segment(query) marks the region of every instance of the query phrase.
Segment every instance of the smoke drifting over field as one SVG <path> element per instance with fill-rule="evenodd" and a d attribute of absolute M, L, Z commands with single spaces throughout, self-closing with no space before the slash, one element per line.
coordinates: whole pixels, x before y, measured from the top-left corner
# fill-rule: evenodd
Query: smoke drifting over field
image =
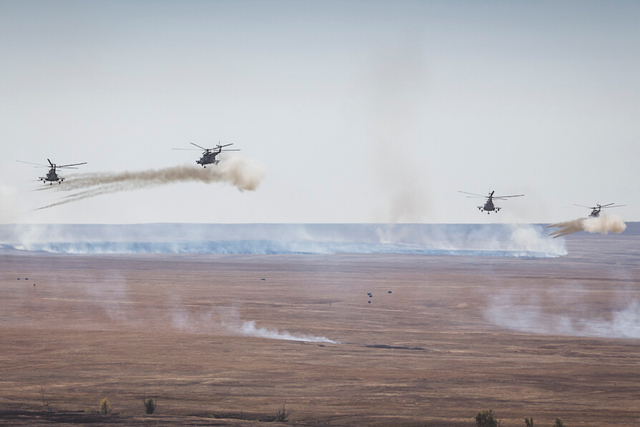
<path fill-rule="evenodd" d="M 207 184 L 215 182 L 220 182 L 232 184 L 240 191 L 255 191 L 258 187 L 266 174 L 266 168 L 262 162 L 237 156 L 222 159 L 218 165 L 210 165 L 207 169 L 186 165 L 141 171 L 113 173 L 108 172 L 79 174 L 68 180 L 62 185 L 54 187 L 48 186 L 42 190 L 49 190 L 54 188 L 59 191 L 79 191 L 67 196 L 61 201 L 42 207 L 37 210 L 45 209 L 105 194 L 134 190 L 182 182 L 201 182 Z"/>
<path fill-rule="evenodd" d="M 111 253 L 181 253 L 240 254 L 319 254 L 342 253 L 395 253 L 433 255 L 477 255 L 507 257 L 559 257 L 567 253 L 563 239 L 555 240 L 546 235 L 543 227 L 535 225 L 517 225 L 495 224 L 490 225 L 368 224 L 336 224 L 314 225 L 276 224 L 217 225 L 213 224 L 148 224 L 144 225 L 108 225 L 8 226 L 0 227 L 0 248 L 28 251 L 40 251 L 54 253 L 92 254 Z"/>
<path fill-rule="evenodd" d="M 280 331 L 276 328 L 257 327 L 255 321 L 245 321 L 241 319 L 237 309 L 233 307 L 212 307 L 195 311 L 190 311 L 179 302 L 173 301 L 170 305 L 171 323 L 174 328 L 193 333 L 232 334 L 260 338 L 293 341 L 328 343 L 338 343 L 327 338 L 304 334 L 293 334 L 286 331 Z"/>
<path fill-rule="evenodd" d="M 554 290 L 538 291 L 526 290 L 516 286 L 497 293 L 489 299 L 489 305 L 484 314 L 486 319 L 497 326 L 512 330 L 550 335 L 584 336 L 618 338 L 640 338 L 640 304 L 638 300 L 629 297 L 623 290 L 616 292 L 614 301 L 608 302 L 611 306 L 608 311 L 600 314 L 593 314 L 599 311 L 593 304 L 584 300 L 584 287 L 578 284 L 570 284 Z M 563 305 L 559 311 L 555 304 Z M 599 300 L 598 305 L 608 303 Z"/>
<path fill-rule="evenodd" d="M 599 217 L 580 218 L 575 220 L 548 225 L 548 227 L 556 227 L 561 228 L 549 235 L 555 238 L 581 231 L 585 231 L 591 233 L 597 233 L 606 234 L 609 232 L 613 232 L 618 234 L 622 232 L 626 229 L 626 225 L 622 219 L 615 215 L 610 215 L 602 213 Z"/>

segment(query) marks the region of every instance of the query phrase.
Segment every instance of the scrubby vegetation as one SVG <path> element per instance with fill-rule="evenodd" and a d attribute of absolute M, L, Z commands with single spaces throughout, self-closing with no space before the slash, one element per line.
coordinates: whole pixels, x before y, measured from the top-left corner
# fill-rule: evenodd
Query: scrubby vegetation
<path fill-rule="evenodd" d="M 500 427 L 500 421 L 496 417 L 492 409 L 486 409 L 479 412 L 475 415 L 476 427 Z"/>
<path fill-rule="evenodd" d="M 552 427 L 565 427 L 565 425 L 562 419 L 560 418 L 556 418 Z"/>
<path fill-rule="evenodd" d="M 156 401 L 154 398 L 150 397 L 149 398 L 143 399 L 146 414 L 152 414 L 155 412 L 156 406 Z"/>
<path fill-rule="evenodd" d="M 109 401 L 108 398 L 105 398 L 100 401 L 100 413 L 103 414 L 107 414 L 111 412 L 111 406 Z"/>
<path fill-rule="evenodd" d="M 41 390 L 42 402 L 43 410 L 44 410 L 51 413 L 52 409 L 49 403 L 45 398 L 45 393 L 44 388 L 41 384 Z"/>
<path fill-rule="evenodd" d="M 289 415 L 294 411 L 288 411 L 287 413 L 286 406 L 286 400 L 283 404 L 282 409 L 277 411 L 276 417 L 274 421 L 277 422 L 287 422 Z"/>
<path fill-rule="evenodd" d="M 534 427 L 534 422 L 533 417 L 531 418 L 525 418 L 525 426 L 528 427 Z"/>

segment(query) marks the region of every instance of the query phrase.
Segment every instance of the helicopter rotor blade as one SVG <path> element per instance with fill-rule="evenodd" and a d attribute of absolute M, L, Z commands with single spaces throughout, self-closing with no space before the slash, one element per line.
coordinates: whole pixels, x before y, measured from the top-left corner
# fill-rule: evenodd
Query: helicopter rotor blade
<path fill-rule="evenodd" d="M 225 149 L 221 150 L 221 152 L 236 151 L 242 151 L 239 149 Z"/>
<path fill-rule="evenodd" d="M 592 207 L 583 205 L 575 204 L 574 205 L 575 206 L 582 207 L 584 208 L 591 209 L 595 209 L 598 207 L 590 206 Z"/>
<path fill-rule="evenodd" d="M 471 193 L 462 191 L 457 191 L 460 193 L 466 194 L 478 197 L 484 198 L 488 198 L 488 196 L 476 194 L 475 193 Z"/>
<path fill-rule="evenodd" d="M 614 203 L 608 203 L 610 204 L 600 205 L 598 205 L 602 208 L 607 207 L 614 205 Z"/>
<path fill-rule="evenodd" d="M 68 168 L 72 166 L 75 166 L 87 164 L 87 162 L 81 162 L 83 163 L 70 164 L 64 165 L 60 165 L 56 167 L 58 168 Z"/>
<path fill-rule="evenodd" d="M 49 166 L 40 164 L 33 163 L 24 161 L 16 160 L 16 162 L 18 162 L 32 165 L 40 167 L 49 168 Z"/>
<path fill-rule="evenodd" d="M 218 149 L 219 148 L 221 148 L 226 147 L 232 145 L 233 145 L 233 143 L 230 143 L 228 144 L 223 145 L 217 144 Z"/>
<path fill-rule="evenodd" d="M 55 167 L 55 165 L 49 160 L 51 159 L 47 159 L 51 167 Z"/>
<path fill-rule="evenodd" d="M 191 142 L 190 144 L 195 146 L 201 149 L 201 150 L 205 150 L 205 151 L 209 149 L 207 149 Z"/>
<path fill-rule="evenodd" d="M 626 206 L 628 205 L 605 205 L 600 207 L 604 208 L 613 208 Z"/>
<path fill-rule="evenodd" d="M 521 197 L 525 195 L 523 194 L 519 195 L 515 195 L 501 196 L 493 196 L 493 199 L 503 199 L 517 197 Z"/>

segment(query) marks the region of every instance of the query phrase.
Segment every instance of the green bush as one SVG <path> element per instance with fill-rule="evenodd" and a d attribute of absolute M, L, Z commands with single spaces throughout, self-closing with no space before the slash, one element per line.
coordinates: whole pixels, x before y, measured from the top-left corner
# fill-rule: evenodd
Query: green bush
<path fill-rule="evenodd" d="M 105 398 L 100 401 L 100 413 L 103 414 L 108 414 L 111 410 L 111 406 L 109 400 L 108 402 L 108 398 Z"/>
<path fill-rule="evenodd" d="M 150 398 L 144 399 L 143 398 L 145 409 L 146 414 L 152 414 L 155 412 L 156 406 L 156 402 L 151 396 Z"/>
<path fill-rule="evenodd" d="M 533 417 L 531 418 L 525 418 L 525 426 L 528 427 L 534 427 L 534 421 Z"/>
<path fill-rule="evenodd" d="M 475 415 L 476 427 L 500 427 L 500 421 L 496 419 L 492 409 L 487 409 L 479 412 Z"/>
<path fill-rule="evenodd" d="M 552 427 L 565 427 L 565 425 L 562 419 L 560 418 L 556 418 Z"/>

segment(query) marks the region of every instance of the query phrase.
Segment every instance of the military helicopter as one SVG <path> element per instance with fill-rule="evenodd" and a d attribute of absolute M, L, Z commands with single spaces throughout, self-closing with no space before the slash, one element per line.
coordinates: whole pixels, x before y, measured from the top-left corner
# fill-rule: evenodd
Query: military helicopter
<path fill-rule="evenodd" d="M 609 208 L 622 207 L 627 205 L 614 205 L 614 203 L 610 203 L 605 205 L 596 204 L 596 206 L 590 206 L 592 207 L 575 204 L 577 205 L 574 206 L 577 206 L 585 208 L 592 209 L 592 211 L 589 216 L 589 217 L 598 218 L 603 208 Z"/>
<path fill-rule="evenodd" d="M 233 143 L 223 145 L 217 144 L 216 147 L 209 149 L 205 148 L 193 143 L 189 143 L 197 147 L 201 150 L 203 150 L 203 153 L 200 159 L 196 161 L 196 163 L 202 165 L 205 169 L 207 164 L 218 164 L 219 160 L 216 159 L 216 156 L 222 152 L 233 151 L 240 151 L 240 149 L 222 149 L 226 147 L 233 145 Z M 189 149 L 175 148 L 172 150 L 196 150 L 194 149 Z"/>
<path fill-rule="evenodd" d="M 494 205 L 493 202 L 494 199 L 500 200 L 504 200 L 508 198 L 517 197 L 521 197 L 525 195 L 494 196 L 495 191 L 491 191 L 488 196 L 484 196 L 478 194 L 459 191 L 461 193 L 469 195 L 468 198 L 485 198 L 488 200 L 482 206 L 478 206 L 478 209 L 482 212 L 487 212 L 489 215 L 491 211 L 498 212 L 501 208 Z"/>
<path fill-rule="evenodd" d="M 78 164 L 57 165 L 51 162 L 49 158 L 48 160 L 49 166 L 27 162 L 16 160 L 19 162 L 34 165 L 40 167 L 48 167 L 50 168 L 45 177 L 38 177 L 45 185 L 48 181 L 51 186 L 54 182 L 58 182 L 60 185 L 64 180 L 65 178 L 58 175 L 56 171 L 58 169 L 78 169 L 73 166 L 77 166 L 87 164 L 87 162 L 77 163 Z"/>

